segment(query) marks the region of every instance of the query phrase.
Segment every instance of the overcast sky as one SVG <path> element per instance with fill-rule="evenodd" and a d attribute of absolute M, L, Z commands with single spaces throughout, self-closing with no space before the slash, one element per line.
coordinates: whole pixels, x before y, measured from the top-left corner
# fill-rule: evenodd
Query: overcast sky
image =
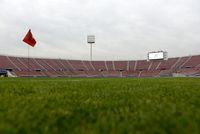
<path fill-rule="evenodd" d="M 93 60 L 129 60 L 146 59 L 147 52 L 154 51 L 163 50 L 168 52 L 169 57 L 173 57 L 200 54 L 200 0 L 0 0 L 0 55 L 27 56 L 28 45 L 25 45 L 22 40 L 29 28 L 32 30 L 33 35 L 37 41 L 36 47 L 30 49 L 30 57 L 41 57 L 88 60 L 90 47 L 87 43 L 87 34 L 94 34 L 96 37 L 96 42 L 93 46 Z"/>

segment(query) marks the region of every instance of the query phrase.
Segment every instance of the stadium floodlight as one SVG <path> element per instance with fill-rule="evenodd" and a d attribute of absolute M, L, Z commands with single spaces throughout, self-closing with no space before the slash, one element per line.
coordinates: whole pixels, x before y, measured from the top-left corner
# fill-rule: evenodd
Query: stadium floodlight
<path fill-rule="evenodd" d="M 87 41 L 90 45 L 90 59 L 92 62 L 92 44 L 95 43 L 95 35 L 88 35 L 87 37 Z"/>
<path fill-rule="evenodd" d="M 95 43 L 95 35 L 88 35 L 87 40 L 88 43 Z"/>

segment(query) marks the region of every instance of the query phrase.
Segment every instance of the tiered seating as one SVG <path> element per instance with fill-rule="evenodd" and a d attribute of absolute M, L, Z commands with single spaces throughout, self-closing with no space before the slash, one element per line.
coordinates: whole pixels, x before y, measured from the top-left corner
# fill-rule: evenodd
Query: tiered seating
<path fill-rule="evenodd" d="M 72 72 L 70 76 L 68 72 L 68 76 L 73 77 L 87 77 L 88 76 L 86 72 L 87 71 L 82 71 L 76 70 L 78 71 L 74 71 L 73 74 Z"/>
<path fill-rule="evenodd" d="M 200 55 L 196 56 L 192 56 L 189 61 L 188 61 L 181 67 L 184 68 L 190 68 L 195 67 L 199 65 L 200 65 Z"/>
<path fill-rule="evenodd" d="M 140 77 L 158 77 L 160 72 L 159 70 L 150 70 L 148 71 L 142 71 L 140 75 Z"/>
<path fill-rule="evenodd" d="M 102 76 L 107 77 L 120 77 L 120 72 L 116 71 L 106 71 L 101 73 L 104 75 Z"/>
<path fill-rule="evenodd" d="M 55 61 L 56 63 L 56 65 L 57 63 L 60 68 L 60 70 L 62 74 L 62 76 L 67 77 L 72 77 L 72 76 L 77 74 L 74 73 L 75 69 L 68 60 L 65 60 L 59 59 Z"/>
<path fill-rule="evenodd" d="M 129 62 L 125 61 L 114 61 L 115 70 L 118 71 L 127 71 L 128 66 L 127 63 Z"/>
<path fill-rule="evenodd" d="M 140 73 L 139 71 L 127 71 L 127 77 L 138 77 Z M 125 73 L 124 72 L 124 74 L 125 74 Z"/>
<path fill-rule="evenodd" d="M 102 77 L 103 76 L 101 71 L 88 71 L 86 72 L 87 76 L 88 77 Z"/>
<path fill-rule="evenodd" d="M 54 70 L 56 71 L 60 71 L 61 69 L 61 67 L 57 64 L 55 59 L 46 59 L 45 58 L 44 63 L 48 65 L 48 67 L 49 67 Z"/>
<path fill-rule="evenodd" d="M 179 70 L 175 73 L 178 73 L 186 75 L 193 75 L 198 73 L 200 71 L 196 69 L 187 68 L 183 68 Z"/>
<path fill-rule="evenodd" d="M 57 75 L 61 77 L 63 76 L 63 71 L 62 73 L 63 69 L 64 69 L 56 59 L 45 59 L 44 61 L 47 65 L 53 69 L 53 74 L 55 71 L 55 75 Z"/>
<path fill-rule="evenodd" d="M 52 67 L 54 66 L 50 63 L 48 63 L 48 59 L 34 59 L 45 69 L 44 74 L 46 74 L 48 76 L 56 77 L 57 76 L 61 76 L 61 73 L 60 75 L 57 71 L 56 73 L 56 69 Z"/>
<path fill-rule="evenodd" d="M 27 67 L 28 63 L 29 62 L 25 63 L 20 60 L 22 58 L 16 57 L 9 57 L 10 60 L 13 64 L 19 68 L 20 68 L 21 71 L 28 71 L 28 65 Z"/>
<path fill-rule="evenodd" d="M 183 57 L 179 58 L 178 62 L 173 66 L 171 67 L 174 69 L 176 69 L 181 68 L 183 64 L 186 64 L 184 63 L 188 61 L 187 60 L 191 57 Z"/>
<path fill-rule="evenodd" d="M 137 61 L 137 65 L 136 70 L 139 71 L 148 70 L 149 67 L 151 62 L 148 62 L 144 60 L 139 60 L 141 61 Z"/>
<path fill-rule="evenodd" d="M 133 61 L 129 61 L 128 71 L 135 71 L 134 69 L 135 67 L 135 63 L 137 62 Z"/>
<path fill-rule="evenodd" d="M 91 63 L 91 61 L 83 61 L 83 63 L 86 67 L 88 71 L 95 71 L 95 69 Z"/>
<path fill-rule="evenodd" d="M 173 73 L 177 73 L 191 76 L 200 75 L 200 55 L 198 56 L 174 58 L 171 58 L 165 61 L 164 60 L 150 61 L 141 60 L 137 61 L 88 61 L 74 60 L 52 59 L 27 58 L 19 57 L 14 57 L 0 56 L 0 69 L 10 70 L 12 74 L 22 77 L 157 77 L 168 76 L 166 77 L 172 76 Z"/>
<path fill-rule="evenodd" d="M 106 61 L 106 64 L 108 68 L 108 71 L 114 71 L 115 69 L 113 62 L 114 61 Z"/>
<path fill-rule="evenodd" d="M 75 70 L 75 68 L 73 68 L 73 67 L 69 62 L 68 60 L 60 60 L 62 59 L 58 60 L 58 63 L 59 61 L 61 65 L 62 63 L 63 69 L 63 70 L 68 72 L 69 70 L 69 72 L 73 70 Z"/>
<path fill-rule="evenodd" d="M 172 76 L 173 71 L 171 70 L 160 70 L 159 76 L 162 77 L 168 77 Z"/>
<path fill-rule="evenodd" d="M 157 69 L 158 70 L 167 70 L 171 69 L 174 64 L 178 61 L 178 58 L 170 58 L 170 59 L 162 61 L 160 65 Z"/>
<path fill-rule="evenodd" d="M 50 70 L 54 70 L 55 72 L 55 69 L 51 66 L 53 65 L 49 65 L 48 61 L 47 63 L 48 59 L 35 59 L 37 62 L 38 63 L 47 71 Z"/>
<path fill-rule="evenodd" d="M 7 69 L 20 70 L 20 69 L 13 64 L 8 58 L 7 56 L 0 56 L 0 68 Z"/>
<path fill-rule="evenodd" d="M 100 71 L 107 71 L 107 69 L 104 61 L 93 61 L 91 62 L 93 66 L 95 69 L 95 70 Z"/>
<path fill-rule="evenodd" d="M 35 62 L 33 58 L 28 58 L 30 59 L 26 58 L 19 58 L 22 64 L 26 66 L 29 70 L 40 70 L 41 68 L 41 66 L 40 66 Z"/>
<path fill-rule="evenodd" d="M 151 61 L 151 66 L 149 68 L 150 71 L 157 70 L 159 67 L 161 63 L 161 61 Z"/>
<path fill-rule="evenodd" d="M 82 61 L 78 60 L 80 61 L 76 60 L 69 60 L 69 62 L 73 67 L 75 70 L 80 71 L 86 71 L 87 70 Z"/>
<path fill-rule="evenodd" d="M 48 76 L 48 75 L 47 75 L 42 72 L 28 71 L 15 71 L 15 74 L 20 77 L 35 77 L 33 76 L 38 77 L 43 77 Z M 49 77 L 51 77 L 51 75 L 49 75 Z"/>

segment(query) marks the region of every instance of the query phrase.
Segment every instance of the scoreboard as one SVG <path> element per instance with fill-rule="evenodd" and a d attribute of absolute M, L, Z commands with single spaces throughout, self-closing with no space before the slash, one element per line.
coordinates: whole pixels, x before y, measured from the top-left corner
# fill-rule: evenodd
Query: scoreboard
<path fill-rule="evenodd" d="M 147 58 L 148 62 L 150 60 L 167 60 L 167 52 L 162 51 L 159 51 L 155 52 L 149 52 Z"/>

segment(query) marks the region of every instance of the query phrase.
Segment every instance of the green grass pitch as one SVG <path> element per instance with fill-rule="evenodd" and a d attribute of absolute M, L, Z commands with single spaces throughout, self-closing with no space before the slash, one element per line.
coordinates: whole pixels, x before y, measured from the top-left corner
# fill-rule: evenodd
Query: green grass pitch
<path fill-rule="evenodd" d="M 139 134 L 153 134 L 157 133 L 184 134 L 200 133 L 200 78 L 139 78 L 82 78 L 0 78 L 0 133 L 18 133 L 22 134 L 25 133 L 53 133 L 58 134 L 62 133 L 71 134 L 105 134 L 109 133 L 114 134 L 126 134 L 130 133 Z"/>

